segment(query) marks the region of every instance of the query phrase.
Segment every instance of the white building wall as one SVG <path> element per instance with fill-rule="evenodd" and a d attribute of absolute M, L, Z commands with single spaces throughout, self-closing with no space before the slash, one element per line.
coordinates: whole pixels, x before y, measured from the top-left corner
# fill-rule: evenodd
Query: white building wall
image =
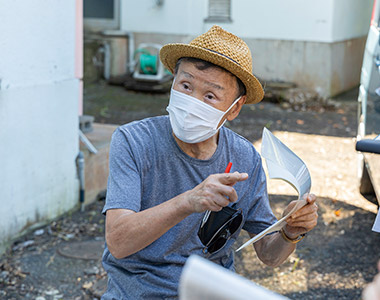
<path fill-rule="evenodd" d="M 367 34 L 371 12 L 373 0 L 322 0 L 318 1 L 304 0 L 231 0 L 231 8 L 232 22 L 219 24 L 224 28 L 244 38 L 322 42 L 328 43 L 360 37 Z M 164 0 L 162 6 L 157 6 L 155 1 L 137 1 L 127 0 L 121 2 L 121 30 L 136 32 L 155 33 L 175 34 L 196 36 L 206 31 L 212 24 L 204 22 L 208 13 L 208 1 L 202 0 Z"/>
<path fill-rule="evenodd" d="M 120 29 L 134 32 L 159 33 L 185 35 L 197 35 L 203 31 L 203 20 L 206 16 L 207 10 L 207 5 L 208 1 L 196 0 L 192 1 L 182 0 L 164 0 L 162 6 L 157 6 L 155 1 L 137 1 L 128 0 L 120 2 Z"/>
<path fill-rule="evenodd" d="M 329 0 L 332 4 L 332 29 L 330 35 L 330 42 L 340 41 L 347 40 L 364 36 L 366 37 L 368 33 L 370 24 L 370 20 L 373 6 L 373 0 Z"/>
<path fill-rule="evenodd" d="M 45 0 L 24 1 L 18 0 L 0 0 L 0 30 L 1 34 L 0 45 L 0 207 L 0 246 L 5 243 L 29 225 L 56 217 L 63 212 L 74 207 L 78 200 L 78 185 L 75 162 L 79 150 L 78 137 L 78 105 L 80 80 L 75 77 L 75 1 Z"/>
<path fill-rule="evenodd" d="M 233 23 L 230 28 L 244 37 L 259 39 L 278 40 L 285 40 L 330 43 L 360 37 L 367 34 L 372 6 L 372 0 L 322 0 L 318 1 L 304 0 L 270 0 L 266 1 L 254 0 L 236 0 L 232 2 Z"/>

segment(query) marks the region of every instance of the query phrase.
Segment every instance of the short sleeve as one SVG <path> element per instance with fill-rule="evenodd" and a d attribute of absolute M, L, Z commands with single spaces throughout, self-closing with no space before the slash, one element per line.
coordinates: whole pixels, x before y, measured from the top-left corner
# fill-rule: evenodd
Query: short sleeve
<path fill-rule="evenodd" d="M 257 234 L 264 230 L 276 222 L 277 220 L 273 213 L 269 204 L 266 182 L 266 178 L 265 173 L 262 167 L 261 159 L 258 155 L 256 166 L 253 171 L 250 177 L 253 181 L 247 193 L 248 193 L 247 197 L 249 197 L 252 204 L 247 214 L 245 223 L 243 229 L 252 234 Z"/>
<path fill-rule="evenodd" d="M 107 188 L 106 202 L 102 212 L 104 215 L 108 209 L 127 209 L 139 212 L 141 205 L 141 179 L 139 169 L 137 165 L 137 151 L 133 151 L 130 141 L 131 137 L 126 130 L 121 130 L 120 126 L 113 134 L 110 147 L 109 162 L 109 174 Z"/>

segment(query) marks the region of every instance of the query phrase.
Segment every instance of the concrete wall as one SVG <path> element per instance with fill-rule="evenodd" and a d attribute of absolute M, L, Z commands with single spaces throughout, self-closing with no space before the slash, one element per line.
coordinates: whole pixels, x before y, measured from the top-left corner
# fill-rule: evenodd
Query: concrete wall
<path fill-rule="evenodd" d="M 79 150 L 78 135 L 78 102 L 80 98 L 80 79 L 75 77 L 75 69 L 76 5 L 75 1 L 45 0 L 25 1 L 18 0 L 12 1 L 0 0 L 0 30 L 1 34 L 0 45 L 0 215 L 0 248 L 24 229 L 31 224 L 53 218 L 74 207 L 78 200 L 78 184 L 75 161 Z"/>
<path fill-rule="evenodd" d="M 255 52 L 254 61 L 254 71 L 259 77 L 264 85 L 266 81 L 278 81 L 293 82 L 300 86 L 309 88 L 316 91 L 322 96 L 326 97 L 338 94 L 358 85 L 360 80 L 360 72 L 365 45 L 366 37 L 360 37 L 347 40 L 330 43 L 282 40 L 263 40 L 247 39 L 246 41 L 250 48 Z"/>
<path fill-rule="evenodd" d="M 86 146 L 81 143 L 80 147 L 84 154 L 85 160 L 85 205 L 92 203 L 95 200 L 106 190 L 109 171 L 109 157 L 110 143 L 113 133 L 118 126 L 119 125 L 103 124 L 93 123 L 93 131 L 86 133 L 86 136 L 92 144 L 96 147 L 97 151 L 96 155 L 90 153 Z"/>
<path fill-rule="evenodd" d="M 360 71 L 366 37 L 369 27 L 373 0 L 323 0 L 319 1 L 291 0 L 269 0 L 265 1 L 253 0 L 231 0 L 231 22 L 218 24 L 227 30 L 236 34 L 244 39 L 249 45 L 253 53 L 254 65 L 254 73 L 264 81 L 281 80 L 294 82 L 300 85 L 317 91 L 324 96 L 334 95 L 359 84 Z M 164 0 L 161 6 L 156 5 L 156 1 L 121 1 L 121 30 L 135 32 L 135 45 L 144 42 L 154 42 L 164 44 L 168 42 L 188 42 L 196 36 L 208 30 L 213 24 L 205 21 L 208 13 L 208 1 L 198 0 L 191 1 L 181 0 Z"/>

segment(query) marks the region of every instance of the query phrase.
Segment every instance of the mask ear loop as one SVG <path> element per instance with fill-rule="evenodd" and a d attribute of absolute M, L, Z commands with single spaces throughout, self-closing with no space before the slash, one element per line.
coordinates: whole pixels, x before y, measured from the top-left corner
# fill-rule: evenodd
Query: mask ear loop
<path fill-rule="evenodd" d="M 218 125 L 220 122 L 222 118 L 223 120 L 223 118 L 235 105 L 241 98 L 243 96 L 241 96 L 237 98 L 231 105 L 227 110 L 221 117 L 218 121 Z M 227 118 L 226 118 L 221 125 L 217 128 L 215 129 L 218 130 L 224 125 L 227 120 Z"/>

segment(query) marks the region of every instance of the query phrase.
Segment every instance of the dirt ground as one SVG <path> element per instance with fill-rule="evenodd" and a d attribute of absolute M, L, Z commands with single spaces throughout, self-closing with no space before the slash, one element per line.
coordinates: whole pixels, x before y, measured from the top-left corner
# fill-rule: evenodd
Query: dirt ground
<path fill-rule="evenodd" d="M 363 288 L 376 275 L 376 263 L 380 256 L 380 235 L 370 231 L 378 208 L 373 197 L 365 198 L 357 192 L 355 138 L 356 132 L 356 102 L 357 92 L 354 90 L 338 98 L 318 103 L 310 101 L 305 105 L 284 101 L 274 101 L 274 97 L 267 97 L 261 104 L 245 106 L 237 119 L 226 125 L 247 138 L 260 150 L 261 134 L 264 126 L 269 129 L 305 161 L 310 171 L 312 179 L 312 192 L 318 196 L 319 222 L 316 228 L 298 245 L 296 250 L 284 264 L 276 268 L 267 267 L 260 262 L 252 249 L 244 249 L 236 254 L 236 268 L 238 273 L 269 289 L 277 292 L 291 299 L 360 299 Z M 0 259 L 0 299 L 98 299 L 106 285 L 106 275 L 101 265 L 101 254 L 104 241 L 104 218 L 100 212 L 104 202 L 98 201 L 86 208 L 85 212 L 74 211 L 42 227 L 33 229 L 18 239 Z M 121 124 L 142 118 L 166 113 L 165 109 L 168 101 L 168 94 L 145 94 L 128 91 L 121 87 L 100 83 L 85 86 L 84 113 L 95 116 L 95 122 Z M 268 187 L 272 209 L 278 217 L 289 202 L 297 197 L 289 185 L 280 181 L 268 180 Z M 242 233 L 236 246 L 248 240 L 248 235 Z"/>

